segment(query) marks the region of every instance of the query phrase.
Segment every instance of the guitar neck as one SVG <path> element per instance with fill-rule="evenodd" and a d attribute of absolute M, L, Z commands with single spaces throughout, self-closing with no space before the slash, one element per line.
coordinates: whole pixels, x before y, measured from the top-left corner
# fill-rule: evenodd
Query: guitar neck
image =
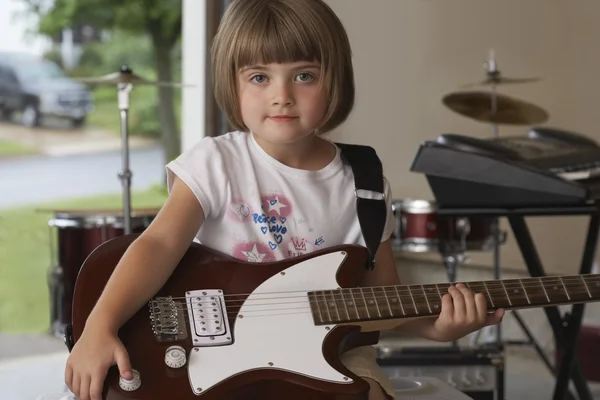
<path fill-rule="evenodd" d="M 442 297 L 452 283 L 442 283 L 438 284 L 421 284 L 375 287 L 361 287 L 309 292 L 308 295 L 312 314 L 316 325 L 323 325 L 356 322 L 364 322 L 432 316 L 438 315 L 441 311 Z M 505 309 L 531 308 L 600 301 L 600 274 L 582 275 L 556 276 L 498 280 L 463 282 L 471 291 L 483 293 L 487 299 L 488 310 Z"/>

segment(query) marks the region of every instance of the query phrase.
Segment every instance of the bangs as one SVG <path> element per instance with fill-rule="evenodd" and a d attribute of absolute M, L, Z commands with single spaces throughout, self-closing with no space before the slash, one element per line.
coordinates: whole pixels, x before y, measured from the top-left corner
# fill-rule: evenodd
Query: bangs
<path fill-rule="evenodd" d="M 320 44 L 319 32 L 308 24 L 300 22 L 298 16 L 293 13 L 286 13 L 285 19 L 275 10 L 264 7 L 268 9 L 256 13 L 254 19 L 250 18 L 243 23 L 238 32 L 239 36 L 233 43 L 232 53 L 234 67 L 236 71 L 248 66 L 260 64 L 295 62 L 301 61 L 318 62 L 323 63 L 323 49 Z"/>

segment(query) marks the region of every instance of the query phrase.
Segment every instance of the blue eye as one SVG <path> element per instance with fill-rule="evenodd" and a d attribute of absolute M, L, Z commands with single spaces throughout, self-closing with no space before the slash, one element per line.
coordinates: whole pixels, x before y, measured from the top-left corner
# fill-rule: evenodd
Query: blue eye
<path fill-rule="evenodd" d="M 266 80 L 267 79 L 265 75 L 259 75 L 261 74 L 257 75 L 256 75 L 251 78 L 251 81 L 255 83 L 264 83 Z"/>
<path fill-rule="evenodd" d="M 298 77 L 300 81 L 305 82 L 309 82 L 313 80 L 313 76 L 311 74 L 307 73 L 301 73 L 296 76 Z"/>

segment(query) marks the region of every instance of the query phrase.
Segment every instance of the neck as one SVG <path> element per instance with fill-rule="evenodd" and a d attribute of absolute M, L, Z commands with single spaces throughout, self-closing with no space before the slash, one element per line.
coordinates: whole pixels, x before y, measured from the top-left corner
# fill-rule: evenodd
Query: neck
<path fill-rule="evenodd" d="M 441 312 L 442 297 L 446 292 L 451 283 L 375 287 L 365 287 L 309 292 L 308 295 L 314 320 L 317 325 L 370 322 L 388 322 L 389 326 L 382 329 L 390 329 L 398 325 L 400 319 L 435 316 Z M 484 293 L 489 310 L 543 307 L 577 303 L 600 301 L 600 274 L 559 276 L 467 282 L 465 284 L 471 291 Z"/>
<path fill-rule="evenodd" d="M 292 168 L 308 170 L 319 170 L 326 166 L 333 159 L 330 155 L 333 149 L 333 156 L 335 156 L 335 150 L 330 146 L 323 146 L 326 142 L 315 135 L 311 134 L 297 141 L 290 143 L 274 143 L 265 141 L 258 136 L 253 134 L 253 136 L 258 145 L 268 154 L 279 162 Z"/>

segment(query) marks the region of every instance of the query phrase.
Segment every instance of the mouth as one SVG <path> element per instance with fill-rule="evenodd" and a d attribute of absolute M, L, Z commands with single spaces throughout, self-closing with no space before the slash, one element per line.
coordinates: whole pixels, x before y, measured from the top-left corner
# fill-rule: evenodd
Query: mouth
<path fill-rule="evenodd" d="M 276 122 L 282 122 L 280 123 L 286 122 L 290 122 L 298 118 L 299 117 L 295 117 L 283 115 L 277 115 L 279 116 L 275 116 L 267 117 L 270 119 Z"/>

